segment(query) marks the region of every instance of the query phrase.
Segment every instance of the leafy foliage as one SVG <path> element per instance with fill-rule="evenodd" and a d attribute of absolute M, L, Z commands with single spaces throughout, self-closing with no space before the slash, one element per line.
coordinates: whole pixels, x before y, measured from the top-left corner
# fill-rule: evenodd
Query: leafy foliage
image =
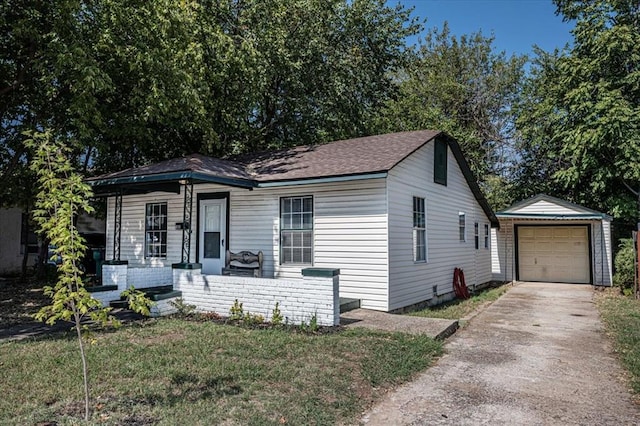
<path fill-rule="evenodd" d="M 89 335 L 85 318 L 104 326 L 108 323 L 117 327 L 120 323 L 109 314 L 112 308 L 102 306 L 98 300 L 94 299 L 84 286 L 81 259 L 86 249 L 83 239 L 75 226 L 75 219 L 80 212 L 90 213 L 92 209 L 87 200 L 92 196 L 90 187 L 83 181 L 82 176 L 75 171 L 70 161 L 71 149 L 64 142 L 53 137 L 49 130 L 42 133 L 33 133 L 31 139 L 25 140 L 25 146 L 35 153 L 30 165 L 31 170 L 38 178 L 38 193 L 33 214 L 41 232 L 53 246 L 54 257 L 62 261 L 57 265 L 58 279 L 54 286 L 44 286 L 44 294 L 51 298 L 51 304 L 41 308 L 34 317 L 51 325 L 60 320 L 72 322 L 76 330 L 82 363 L 85 399 L 85 420 L 89 420 L 90 412 L 88 369 L 84 341 Z M 131 308 L 138 312 L 148 314 L 149 301 L 139 292 L 132 289 L 126 292 Z"/>
<path fill-rule="evenodd" d="M 27 172 L 30 155 L 25 149 L 22 130 L 47 128 L 72 149 L 70 158 L 84 171 L 92 166 L 95 172 L 111 171 L 195 152 L 218 156 L 360 135 L 370 131 L 367 124 L 395 89 L 389 73 L 403 65 L 406 59 L 405 37 L 416 34 L 420 27 L 403 6 L 390 7 L 382 0 L 261 0 L 204 2 L 163 0 L 142 2 L 60 0 L 55 2 L 28 2 L 8 0 L 0 6 L 0 174 L 18 179 Z M 12 203 L 22 193 L 3 189 L 0 204 Z"/>
<path fill-rule="evenodd" d="M 558 10 L 566 19 L 576 20 L 573 46 L 562 51 L 547 53 L 539 51 L 520 109 L 518 124 L 523 136 L 522 167 L 518 186 L 523 188 L 523 196 L 541 191 L 560 193 L 570 200 L 603 211 L 611 212 L 615 217 L 630 220 L 638 217 L 637 199 L 640 194 L 640 12 L 636 2 L 595 0 L 587 2 L 571 0 L 555 0 Z"/>
<path fill-rule="evenodd" d="M 614 260 L 615 272 L 613 277 L 614 285 L 621 287 L 623 289 L 633 289 L 635 270 L 635 248 L 633 239 L 628 238 L 620 240 L 620 246 Z"/>
<path fill-rule="evenodd" d="M 495 53 L 493 46 L 493 38 L 476 33 L 459 37 L 452 36 L 446 24 L 442 30 L 432 29 L 420 45 L 414 59 L 398 76 L 400 89 L 398 96 L 388 102 L 385 113 L 379 123 L 380 131 L 393 131 L 432 128 L 444 130 L 453 136 L 460 142 L 472 169 L 481 182 L 508 176 L 511 165 L 509 160 L 513 150 L 513 120 L 511 106 L 517 97 L 523 75 L 523 66 L 526 58 L 518 56 L 507 57 L 505 53 Z"/>
<path fill-rule="evenodd" d="M 52 303 L 42 308 L 34 317 L 53 325 L 57 320 L 72 321 L 76 329 L 82 362 L 85 396 L 85 420 L 89 419 L 90 412 L 89 397 L 88 371 L 83 338 L 83 318 L 88 317 L 103 324 L 111 319 L 109 315 L 110 308 L 102 308 L 100 303 L 85 289 L 80 268 L 80 261 L 86 247 L 74 224 L 74 219 L 79 212 L 92 212 L 87 200 L 91 195 L 91 189 L 74 170 L 68 158 L 69 149 L 53 138 L 49 132 L 33 134 L 33 138 L 26 141 L 26 146 L 36 152 L 30 168 L 38 177 L 39 189 L 34 216 L 42 232 L 54 247 L 54 255 L 61 258 L 61 262 L 58 266 L 58 280 L 55 286 L 44 286 L 44 294 L 51 297 Z"/>
<path fill-rule="evenodd" d="M 128 302 L 128 305 L 131 310 L 145 316 L 150 316 L 150 308 L 156 303 L 146 297 L 145 293 L 137 289 L 132 285 L 128 289 L 124 290 L 121 294 L 122 297 L 125 297 Z"/>

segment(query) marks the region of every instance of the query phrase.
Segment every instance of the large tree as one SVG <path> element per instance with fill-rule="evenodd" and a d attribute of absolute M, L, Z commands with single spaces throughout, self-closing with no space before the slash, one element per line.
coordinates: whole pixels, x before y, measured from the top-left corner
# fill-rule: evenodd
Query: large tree
<path fill-rule="evenodd" d="M 96 171 L 112 170 L 193 152 L 221 155 L 362 135 L 369 131 L 368 123 L 385 100 L 395 91 L 389 73 L 405 64 L 405 38 L 420 29 L 403 6 L 388 7 L 383 0 L 228 0 L 172 1 L 63 0 L 52 2 L 7 0 L 0 7 L 0 173 L 6 177 L 28 169 L 29 154 L 24 148 L 22 130 L 47 128 L 58 138 L 67 138 L 80 165 L 92 165 Z M 3 197 L 3 205 L 13 201 Z"/>
<path fill-rule="evenodd" d="M 522 167 L 520 175 L 520 188 L 529 195 L 541 189 L 560 194 L 576 202 L 612 213 L 614 217 L 629 220 L 637 219 L 640 196 L 640 6 L 636 0 L 556 0 L 558 13 L 568 20 L 575 20 L 573 45 L 560 52 L 551 53 L 539 52 L 519 113 L 518 126 L 522 133 Z"/>
<path fill-rule="evenodd" d="M 513 120 L 511 108 L 519 90 L 526 58 L 519 56 L 508 57 L 504 52 L 496 52 L 493 45 L 493 37 L 485 37 L 480 32 L 458 37 L 451 35 L 446 23 L 443 29 L 431 29 L 418 47 L 414 60 L 397 75 L 400 88 L 397 97 L 387 103 L 387 108 L 379 123 L 381 131 L 390 131 L 432 128 L 444 130 L 459 140 L 472 169 L 491 196 L 494 207 L 503 207 L 507 201 L 501 191 L 504 186 L 504 180 L 510 172 L 513 141 Z"/>

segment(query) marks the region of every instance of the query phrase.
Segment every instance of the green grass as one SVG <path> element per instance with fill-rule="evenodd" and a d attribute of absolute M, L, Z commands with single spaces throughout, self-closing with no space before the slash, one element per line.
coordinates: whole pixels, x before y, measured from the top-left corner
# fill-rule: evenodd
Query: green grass
<path fill-rule="evenodd" d="M 356 424 L 363 410 L 382 394 L 380 390 L 406 381 L 430 365 L 442 350 L 441 344 L 423 336 L 383 333 L 352 329 L 330 334 L 311 335 L 278 329 L 254 330 L 205 322 L 189 322 L 176 319 L 161 319 L 124 327 L 114 332 L 101 332 L 96 335 L 97 341 L 88 350 L 92 390 L 93 424 L 117 425 L 121 424 L 160 425 L 189 424 L 241 424 L 245 425 L 288 424 Z M 82 414 L 82 383 L 77 344 L 72 337 L 59 336 L 40 340 L 0 343 L 0 367 L 3 376 L 0 382 L 0 425 L 34 424 L 55 420 L 59 425 L 78 424 Z"/>
<path fill-rule="evenodd" d="M 640 393 L 640 302 L 632 297 L 611 293 L 600 294 L 596 299 L 597 305 L 606 328 L 607 332 L 613 339 L 616 351 L 619 355 L 623 365 L 630 374 L 630 383 L 633 389 L 636 393 Z"/>
<path fill-rule="evenodd" d="M 456 299 L 450 302 L 435 306 L 426 308 L 422 310 L 409 313 L 409 315 L 416 316 L 433 318 L 456 319 L 460 319 L 465 317 L 477 309 L 483 304 L 497 300 L 503 294 L 510 288 L 506 284 L 499 287 L 483 289 L 479 291 L 469 299 L 464 300 L 460 299 Z"/>

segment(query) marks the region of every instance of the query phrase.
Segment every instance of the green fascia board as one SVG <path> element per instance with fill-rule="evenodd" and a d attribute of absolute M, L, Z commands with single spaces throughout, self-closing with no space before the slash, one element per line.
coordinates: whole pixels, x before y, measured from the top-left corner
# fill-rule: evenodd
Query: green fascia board
<path fill-rule="evenodd" d="M 202 264 L 200 263 L 189 263 L 182 262 L 178 263 L 173 263 L 172 265 L 172 269 L 178 269 L 189 270 L 202 269 Z"/>
<path fill-rule="evenodd" d="M 255 181 L 209 175 L 204 173 L 187 171 L 176 172 L 137 176 L 130 176 L 111 178 L 96 180 L 88 180 L 89 185 L 96 187 L 114 185 L 133 184 L 168 181 L 175 181 L 188 179 L 199 182 L 209 182 L 244 188 L 252 188 L 256 187 Z"/>
<path fill-rule="evenodd" d="M 330 278 L 335 276 L 340 275 L 340 269 L 330 268 L 325 268 L 312 267 L 308 268 L 301 269 L 302 276 L 313 277 L 319 277 Z"/>
<path fill-rule="evenodd" d="M 328 177 L 312 178 L 296 180 L 271 181 L 265 182 L 258 182 L 256 187 L 261 188 L 277 187 L 302 185 L 328 183 L 345 182 L 349 181 L 362 180 L 377 179 L 386 178 L 388 174 L 387 172 L 375 172 L 377 173 L 359 174 L 355 175 L 337 176 Z"/>
<path fill-rule="evenodd" d="M 508 213 L 498 213 L 495 215 L 499 218 L 511 218 L 534 219 L 552 219 L 569 220 L 573 219 L 584 220 L 601 220 L 603 219 L 610 220 L 609 216 L 605 214 L 554 214 L 532 213 Z"/>

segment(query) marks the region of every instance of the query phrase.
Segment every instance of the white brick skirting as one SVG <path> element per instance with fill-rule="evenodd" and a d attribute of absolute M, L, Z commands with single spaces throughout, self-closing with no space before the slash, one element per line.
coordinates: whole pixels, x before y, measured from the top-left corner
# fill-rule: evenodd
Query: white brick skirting
<path fill-rule="evenodd" d="M 121 290 L 112 290 L 108 291 L 104 291 L 94 292 L 90 295 L 95 299 L 101 302 L 103 307 L 107 307 L 111 301 L 118 300 L 120 299 Z"/>
<path fill-rule="evenodd" d="M 127 287 L 132 285 L 138 289 L 150 287 L 154 287 L 167 285 L 171 285 L 173 277 L 171 267 L 153 267 L 133 268 L 129 267 L 127 271 Z"/>
<path fill-rule="evenodd" d="M 108 286 L 113 285 L 117 285 L 119 291 L 121 291 L 127 288 L 128 265 L 124 264 L 112 265 L 106 264 L 102 266 L 102 285 Z"/>
<path fill-rule="evenodd" d="M 118 290 L 122 291 L 133 285 L 136 289 L 160 286 L 172 284 L 173 276 L 171 267 L 130 267 L 126 264 L 116 265 L 110 265 L 106 264 L 102 266 L 102 285 L 118 285 Z"/>
<path fill-rule="evenodd" d="M 174 289 L 181 291 L 184 302 L 196 306 L 197 311 L 214 312 L 228 317 L 230 309 L 236 299 L 243 304 L 243 311 L 264 316 L 267 321 L 271 320 L 272 312 L 277 301 L 282 315 L 289 324 L 308 323 L 315 314 L 318 325 L 330 326 L 339 325 L 339 275 L 323 277 L 313 276 L 305 276 L 300 279 L 274 279 L 211 275 L 201 275 L 201 269 L 173 269 Z"/>

